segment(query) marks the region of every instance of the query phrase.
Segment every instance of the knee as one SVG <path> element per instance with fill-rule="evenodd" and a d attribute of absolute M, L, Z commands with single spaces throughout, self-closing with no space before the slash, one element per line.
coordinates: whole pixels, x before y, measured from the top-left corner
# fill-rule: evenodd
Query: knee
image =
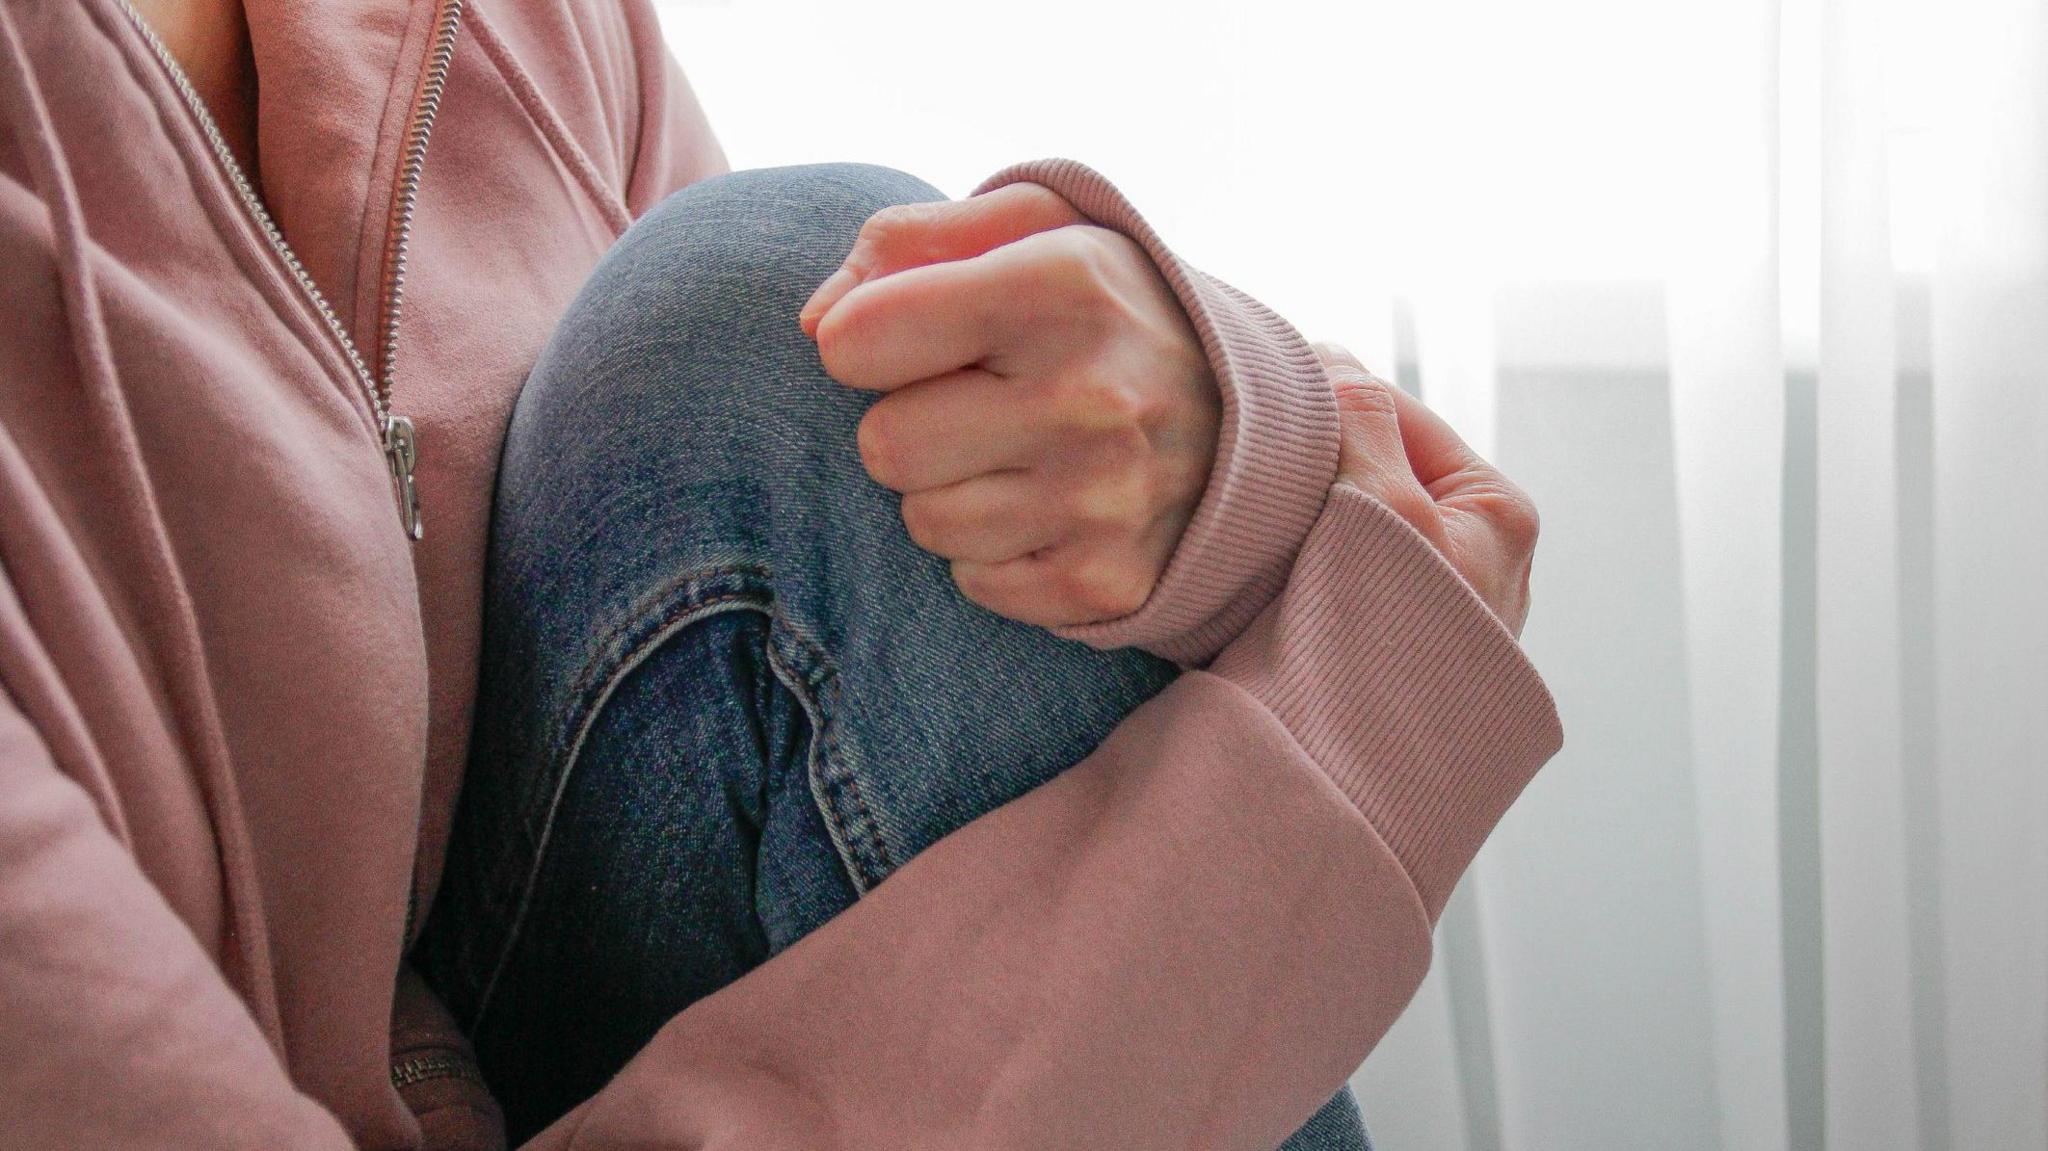
<path fill-rule="evenodd" d="M 727 344 L 743 340 L 751 347 L 787 344 L 802 337 L 795 319 L 799 306 L 848 253 L 866 219 L 887 206 L 945 198 L 937 189 L 910 175 L 880 166 L 840 163 L 742 171 L 709 178 L 679 190 L 654 207 L 614 244 L 561 321 L 559 337 L 579 343 L 594 335 L 611 343 L 636 346 L 695 337 Z"/>
<path fill-rule="evenodd" d="M 887 206 L 944 198 L 934 187 L 902 172 L 865 164 L 826 164 L 738 172 L 707 179 L 678 191 L 646 214 L 613 246 L 561 320 L 522 392 L 503 466 L 511 476 L 574 445 L 592 445 L 592 452 L 639 454 L 649 440 L 702 450 L 722 444 L 738 447 L 812 438 L 805 431 L 851 432 L 868 400 L 831 384 L 796 319 L 802 304 L 848 253 L 864 221 Z"/>
<path fill-rule="evenodd" d="M 680 251 L 723 264 L 738 264 L 769 275 L 800 273 L 800 280 L 828 272 L 849 250 L 862 224 L 875 213 L 889 206 L 946 199 L 943 192 L 915 176 L 883 166 L 853 163 L 830 163 L 738 171 L 707 178 L 677 191 L 646 213 L 616 244 L 607 262 Z"/>
<path fill-rule="evenodd" d="M 520 396 L 501 459 L 493 535 L 494 595 L 519 595 L 522 578 L 549 588 L 571 568 L 593 583 L 643 584 L 702 554 L 779 550 L 777 540 L 818 537 L 828 516 L 833 540 L 858 535 L 895 550 L 902 529 L 887 492 L 867 481 L 855 443 L 857 424 L 874 397 L 831 381 L 796 318 L 802 304 L 844 257 L 866 219 L 886 206 L 940 198 L 935 188 L 902 173 L 873 166 L 836 164 L 732 173 L 684 188 L 647 213 L 608 253 L 559 323 Z"/>

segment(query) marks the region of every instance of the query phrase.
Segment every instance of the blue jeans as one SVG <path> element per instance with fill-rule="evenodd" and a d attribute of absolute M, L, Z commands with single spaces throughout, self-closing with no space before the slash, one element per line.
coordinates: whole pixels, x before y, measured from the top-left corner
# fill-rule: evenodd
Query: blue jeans
<path fill-rule="evenodd" d="M 864 476 L 853 442 L 869 396 L 832 382 L 796 321 L 799 305 L 845 254 L 864 219 L 885 205 L 942 198 L 931 186 L 886 168 L 838 165 L 739 173 L 692 185 L 649 213 L 605 257 L 543 352 L 518 403 L 501 464 L 487 578 L 484 650 L 473 750 L 444 883 L 416 958 L 466 1025 L 518 1141 L 591 1095 L 670 1018 L 817 928 L 934 841 L 1084 759 L 1123 717 L 1175 677 L 1172 666 L 1138 651 L 1102 653 L 981 611 L 956 593 L 944 562 L 914 547 L 900 523 L 897 498 Z M 1292 1151 L 1370 1147 L 1347 1091 L 1285 1145 Z"/>

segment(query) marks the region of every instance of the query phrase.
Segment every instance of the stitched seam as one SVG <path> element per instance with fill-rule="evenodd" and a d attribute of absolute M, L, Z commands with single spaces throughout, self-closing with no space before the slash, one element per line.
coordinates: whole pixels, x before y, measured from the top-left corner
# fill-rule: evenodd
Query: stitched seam
<path fill-rule="evenodd" d="M 482 1029 L 498 985 L 525 925 L 558 812 L 584 741 L 618 684 L 675 634 L 693 624 L 726 612 L 745 609 L 759 595 L 745 592 L 725 592 L 702 601 L 684 600 L 665 613 L 649 634 L 619 661 L 589 704 L 576 706 L 577 723 L 562 730 L 574 732 L 562 756 L 543 821 L 510 925 L 479 1000 L 473 1032 Z M 645 619 L 629 614 L 608 632 L 604 642 L 596 647 L 584 673 L 580 674 L 571 699 L 581 699 L 605 662 L 605 654 L 621 634 Z M 666 596 L 692 583 L 735 574 L 753 574 L 760 571 L 742 564 L 696 573 L 668 584 L 656 597 Z"/>
<path fill-rule="evenodd" d="M 632 223 L 631 213 L 619 196 L 612 194 L 593 162 L 562 123 L 560 118 L 480 9 L 473 9 L 470 16 L 475 39 L 536 130 L 573 175 L 616 233 L 622 234 Z"/>
<path fill-rule="evenodd" d="M 736 577 L 765 587 L 773 577 L 766 567 L 748 563 L 730 563 L 693 571 L 658 586 L 628 607 L 622 615 L 604 631 L 569 686 L 570 715 L 580 714 L 586 705 L 580 702 L 591 694 L 593 683 L 605 672 L 613 650 L 630 631 L 649 624 L 648 615 L 680 591 L 694 584 L 713 585 Z M 750 588 L 743 591 L 722 591 L 705 600 L 684 599 L 661 610 L 659 619 L 652 625 L 657 629 L 668 626 L 677 613 L 737 598 L 772 599 L 772 592 Z M 572 726 L 559 727 L 551 741 L 547 757 L 551 762 L 561 758 L 574 730 Z"/>
<path fill-rule="evenodd" d="M 767 652 L 771 669 L 802 706 L 816 733 L 805 765 L 808 791 L 825 820 L 842 864 L 858 893 L 863 894 L 896 869 L 893 857 L 882 835 L 881 825 L 867 801 L 855 771 L 843 751 L 836 716 L 844 693 L 841 679 L 824 651 L 779 614 L 771 614 L 772 630 Z M 795 666 L 791 656 L 782 650 L 785 645 L 796 648 L 806 668 L 820 669 L 810 675 Z M 873 862 L 859 858 L 853 841 L 857 838 L 873 850 Z M 849 795 L 853 811 L 843 812 L 837 797 L 841 788 Z"/>
<path fill-rule="evenodd" d="M 816 734 L 805 767 L 811 796 L 824 818 L 838 855 L 858 893 L 864 894 L 896 869 L 896 862 L 845 749 L 835 717 L 845 687 L 825 650 L 777 609 L 770 570 L 758 564 L 736 563 L 697 570 L 662 585 L 604 631 L 567 692 L 575 722 L 559 727 L 547 760 L 557 766 L 544 815 L 511 920 L 480 998 L 472 1033 L 481 1033 L 496 991 L 525 926 L 551 842 L 554 825 L 587 737 L 620 683 L 681 631 L 715 616 L 741 610 L 760 611 L 772 624 L 766 654 L 772 671 L 802 707 Z M 687 596 L 659 613 L 651 625 L 646 611 L 682 590 L 734 579 L 756 585 L 695 599 Z M 649 630 L 622 653 L 613 653 L 624 637 L 641 627 Z"/>

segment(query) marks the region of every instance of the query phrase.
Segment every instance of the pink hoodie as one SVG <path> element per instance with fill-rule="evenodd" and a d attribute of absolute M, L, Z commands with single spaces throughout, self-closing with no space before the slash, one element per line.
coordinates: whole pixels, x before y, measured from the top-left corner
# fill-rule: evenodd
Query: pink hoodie
<path fill-rule="evenodd" d="M 478 3 L 465 16 L 453 0 L 248 0 L 260 85 L 261 198 L 373 376 L 417 427 L 425 540 L 405 538 L 370 396 L 344 346 L 245 206 L 177 84 L 119 0 L 9 0 L 0 17 L 0 934 L 0 1147 L 419 1148 L 490 1140 L 490 1101 L 458 1074 L 460 1039 L 401 961 L 410 902 L 432 899 L 463 759 L 476 670 L 481 562 L 495 457 L 520 380 L 578 283 L 636 213 L 724 162 L 644 3 Z M 673 1020 L 607 1088 L 536 1141 L 540 1147 L 1272 1147 L 1336 1089 L 1401 1010 L 1428 964 L 1430 925 L 1479 842 L 1560 740 L 1550 699 L 1509 636 L 1430 547 L 1380 504 L 1332 482 L 1335 439 L 1327 381 L 1294 330 L 1254 303 L 1180 264 L 1105 181 L 1074 164 L 1014 168 L 1145 243 L 1189 308 L 1230 398 L 1223 448 L 1197 518 L 1152 602 L 1084 638 L 1146 645 L 1197 666 L 1065 776 L 944 840 L 808 940 Z M 406 223 L 409 160 L 437 101 L 425 174 Z M 401 269 L 405 304 L 395 345 L 382 341 Z"/>

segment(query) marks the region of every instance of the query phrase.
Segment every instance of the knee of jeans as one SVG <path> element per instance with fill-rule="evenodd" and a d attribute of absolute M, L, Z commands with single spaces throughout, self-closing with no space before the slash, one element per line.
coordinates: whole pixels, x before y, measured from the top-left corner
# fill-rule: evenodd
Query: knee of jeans
<path fill-rule="evenodd" d="M 685 573 L 739 561 L 830 568 L 839 574 L 908 548 L 891 494 L 867 479 L 855 443 L 858 423 L 874 396 L 832 382 L 796 318 L 802 303 L 847 253 L 865 219 L 885 206 L 939 197 L 928 184 L 884 167 L 837 164 L 734 173 L 686 187 L 649 212 L 609 252 L 558 325 L 520 396 L 502 455 L 493 525 L 491 602 L 528 618 L 526 628 L 599 629 Z"/>
<path fill-rule="evenodd" d="M 544 394 L 554 387 L 552 369 L 565 360 L 581 364 L 601 349 L 700 354 L 716 349 L 744 349 L 757 356 L 787 349 L 812 350 L 797 324 L 798 308 L 847 255 L 866 219 L 888 206 L 945 198 L 938 190 L 908 174 L 880 166 L 838 163 L 743 171 L 711 177 L 677 191 L 650 210 L 615 243 L 564 316 L 528 387 Z"/>
<path fill-rule="evenodd" d="M 752 300 L 766 296 L 801 303 L 849 252 L 863 224 L 878 211 L 894 205 L 946 199 L 938 189 L 907 173 L 871 164 L 831 163 L 740 171 L 707 178 L 677 191 L 650 210 L 618 241 L 597 273 L 601 282 L 610 271 L 631 275 L 648 267 L 693 261 L 724 270 L 734 279 L 745 278 Z"/>
<path fill-rule="evenodd" d="M 688 449 L 683 474 L 701 474 L 728 455 L 759 462 L 762 451 L 849 437 L 872 397 L 831 383 L 796 317 L 803 303 L 846 255 L 866 219 L 889 205 L 944 198 L 935 188 L 902 172 L 870 165 L 825 164 L 730 173 L 683 188 L 650 211 L 617 242 L 570 305 L 528 379 L 508 439 L 500 480 L 517 490 L 530 470 L 559 474 L 566 463 L 616 464 L 653 446 L 661 456 Z"/>
<path fill-rule="evenodd" d="M 699 233 L 708 226 L 719 240 L 740 245 L 740 259 L 750 259 L 793 242 L 800 256 L 808 256 L 823 245 L 832 265 L 845 255 L 863 223 L 876 212 L 894 205 L 947 199 L 944 193 L 916 176 L 884 166 L 856 163 L 824 163 L 738 171 L 709 177 L 676 191 L 649 211 L 620 239 L 612 254 L 673 243 L 677 233 Z"/>

